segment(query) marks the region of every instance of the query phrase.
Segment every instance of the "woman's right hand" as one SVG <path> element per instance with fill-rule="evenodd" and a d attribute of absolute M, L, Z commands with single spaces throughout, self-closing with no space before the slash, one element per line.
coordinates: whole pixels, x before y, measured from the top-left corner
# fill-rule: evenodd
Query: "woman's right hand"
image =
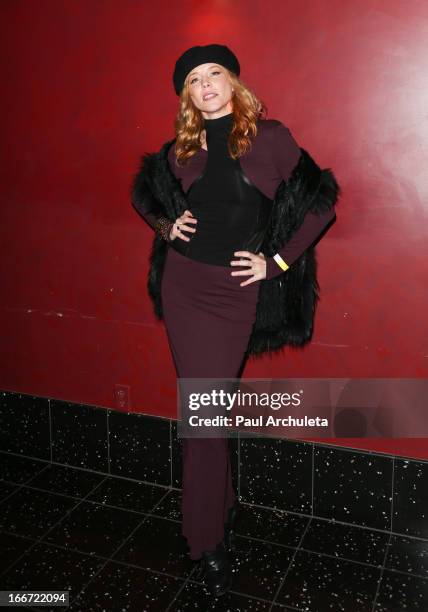
<path fill-rule="evenodd" d="M 170 233 L 170 239 L 171 241 L 178 237 L 186 241 L 190 241 L 190 237 L 185 235 L 182 230 L 193 232 L 196 232 L 196 228 L 186 224 L 191 223 L 196 225 L 197 220 L 190 211 L 186 209 L 182 215 L 176 219 Z"/>

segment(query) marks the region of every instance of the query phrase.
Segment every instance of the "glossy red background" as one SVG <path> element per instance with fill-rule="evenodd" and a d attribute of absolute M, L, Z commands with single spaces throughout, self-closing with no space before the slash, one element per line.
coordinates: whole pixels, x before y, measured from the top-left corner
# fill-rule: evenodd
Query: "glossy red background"
<path fill-rule="evenodd" d="M 319 280 L 322 290 L 313 342 L 301 352 L 287 350 L 283 357 L 248 363 L 243 377 L 427 377 L 428 361 L 426 310 L 428 305 L 426 240 L 428 182 L 427 161 L 428 56 L 426 52 L 428 9 L 426 1 L 375 0 L 286 1 L 137 2 L 133 0 L 3 1 L 1 49 L 3 138 L 1 232 L 2 323 L 1 389 L 115 408 L 115 384 L 130 386 L 130 411 L 175 417 L 175 373 L 163 324 L 156 321 L 145 289 L 152 231 L 130 206 L 129 185 L 142 152 L 154 150 L 172 136 L 177 103 L 171 80 L 175 59 L 191 45 L 218 42 L 230 46 L 241 60 L 241 77 L 269 107 L 269 118 L 278 118 L 289 126 L 296 140 L 324 167 L 332 167 L 343 189 L 336 222 L 318 246 Z M 367 440 L 334 440 L 346 446 L 428 458 L 428 440 Z"/>

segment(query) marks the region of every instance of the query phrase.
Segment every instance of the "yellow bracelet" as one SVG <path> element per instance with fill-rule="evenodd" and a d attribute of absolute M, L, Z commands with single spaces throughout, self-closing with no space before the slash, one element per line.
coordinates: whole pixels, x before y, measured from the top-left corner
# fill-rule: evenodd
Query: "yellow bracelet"
<path fill-rule="evenodd" d="M 277 253 L 273 257 L 276 262 L 281 268 L 284 271 L 286 271 L 289 267 L 279 254 Z"/>

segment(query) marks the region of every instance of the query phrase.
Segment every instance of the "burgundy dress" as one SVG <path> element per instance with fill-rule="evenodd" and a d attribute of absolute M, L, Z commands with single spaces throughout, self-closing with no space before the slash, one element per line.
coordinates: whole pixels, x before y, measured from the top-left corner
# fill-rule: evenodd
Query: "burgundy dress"
<path fill-rule="evenodd" d="M 218 118 L 205 121 L 208 152 L 201 148 L 183 168 L 176 164 L 174 146 L 169 150 L 169 162 L 172 173 L 180 180 L 192 213 L 198 221 L 195 233 L 188 232 L 189 242 L 176 238 L 169 244 L 162 281 L 161 296 L 166 330 L 178 378 L 237 378 L 243 366 L 243 358 L 255 319 L 260 281 L 240 286 L 249 276 L 231 276 L 231 271 L 244 269 L 230 264 L 236 250 L 246 250 L 259 253 L 276 189 L 282 180 L 287 180 L 299 157 L 300 150 L 286 127 L 277 120 L 262 120 L 251 150 L 236 161 L 227 154 L 227 138 L 232 125 L 233 113 Z M 229 509 L 236 497 L 232 482 L 228 438 L 183 438 L 182 533 L 188 540 L 191 559 L 199 559 L 203 551 L 214 550 L 223 537 Z M 311 244 L 332 217 L 330 213 L 319 216 L 308 212 L 301 228 L 279 253 L 289 266 Z M 267 279 L 283 272 L 272 256 L 267 261 Z"/>

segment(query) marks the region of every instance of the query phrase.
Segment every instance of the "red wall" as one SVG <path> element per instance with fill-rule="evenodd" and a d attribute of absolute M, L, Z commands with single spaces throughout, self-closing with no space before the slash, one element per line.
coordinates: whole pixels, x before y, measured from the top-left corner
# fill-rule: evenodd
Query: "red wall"
<path fill-rule="evenodd" d="M 428 197 L 426 96 L 428 71 L 426 45 L 427 2 L 393 0 L 265 1 L 147 2 L 131 0 L 39 0 L 3 0 L 1 41 L 3 142 L 1 227 L 2 345 L 0 388 L 115 408 L 115 384 L 130 386 L 130 410 L 175 417 L 175 373 L 163 325 L 155 320 L 145 287 L 152 231 L 130 206 L 129 185 L 141 152 L 154 150 L 172 136 L 177 103 L 171 80 L 175 58 L 191 45 L 218 42 L 229 45 L 241 59 L 241 78 L 269 105 L 269 117 L 281 119 L 321 166 L 333 168 L 344 192 L 337 210 L 337 220 L 318 247 L 319 279 L 322 291 L 313 343 L 300 353 L 287 350 L 284 356 L 248 364 L 243 377 L 427 377 L 428 361 L 426 314 L 427 302 L 426 214 Z M 428 458 L 428 440 L 367 440 L 337 440 L 337 444 Z"/>

